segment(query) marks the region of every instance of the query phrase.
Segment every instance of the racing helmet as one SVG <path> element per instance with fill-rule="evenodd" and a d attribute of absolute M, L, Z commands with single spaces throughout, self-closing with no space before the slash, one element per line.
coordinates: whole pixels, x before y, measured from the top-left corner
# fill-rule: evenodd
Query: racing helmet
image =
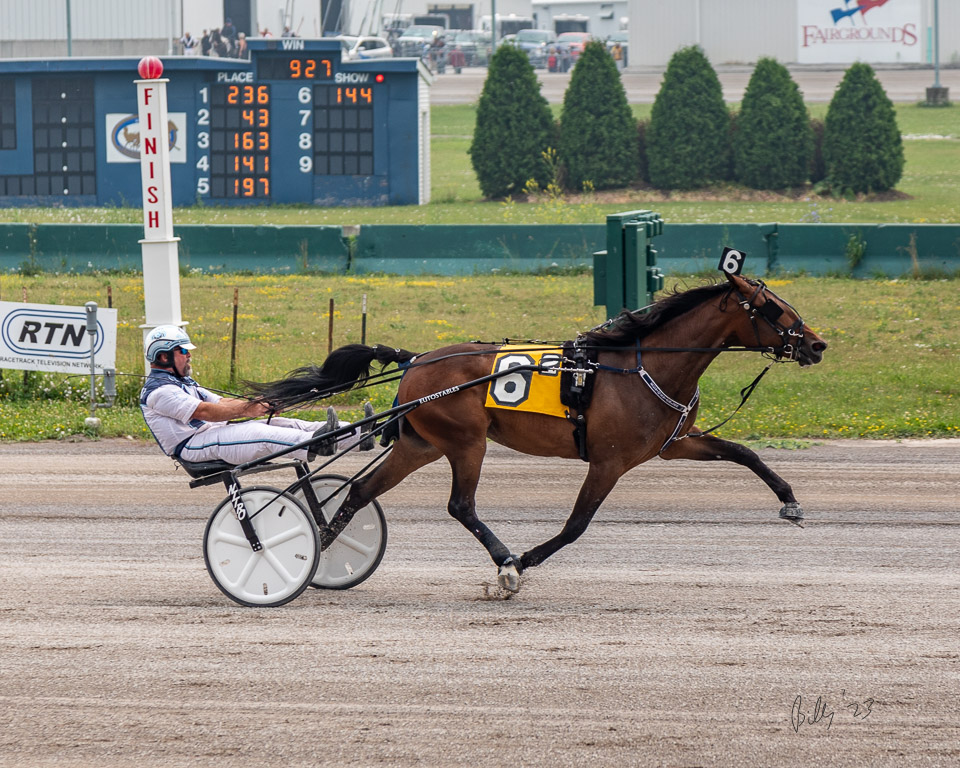
<path fill-rule="evenodd" d="M 160 325 L 153 329 L 145 338 L 144 346 L 146 359 L 151 363 L 155 363 L 159 354 L 163 352 L 170 352 L 181 347 L 188 350 L 197 348 L 190 341 L 189 337 L 183 329 L 175 325 Z"/>

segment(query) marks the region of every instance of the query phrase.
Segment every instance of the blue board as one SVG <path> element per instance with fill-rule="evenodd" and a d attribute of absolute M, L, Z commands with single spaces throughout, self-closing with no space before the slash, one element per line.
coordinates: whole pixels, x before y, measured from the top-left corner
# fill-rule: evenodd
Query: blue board
<path fill-rule="evenodd" d="M 248 41 L 251 60 L 186 57 L 165 57 L 163 77 L 167 79 L 173 205 L 303 203 L 327 206 L 362 206 L 421 203 L 422 146 L 429 147 L 429 136 L 421 136 L 420 89 L 431 77 L 417 59 L 341 60 L 339 40 L 286 38 Z M 137 58 L 68 58 L 59 60 L 0 60 L 0 206 L 45 205 L 142 205 L 136 96 Z"/>

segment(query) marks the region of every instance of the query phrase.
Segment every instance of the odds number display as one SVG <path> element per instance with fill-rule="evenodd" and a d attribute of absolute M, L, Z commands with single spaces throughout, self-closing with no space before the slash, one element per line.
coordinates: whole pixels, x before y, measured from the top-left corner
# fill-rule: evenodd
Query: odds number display
<path fill-rule="evenodd" d="M 271 132 L 272 118 L 270 85 L 266 84 L 210 85 L 210 196 L 214 198 L 243 198 L 266 199 L 271 197 Z"/>
<path fill-rule="evenodd" d="M 361 199 L 379 195 L 380 184 L 370 182 L 392 170 L 391 155 L 395 140 L 387 138 L 388 113 L 410 102 L 390 102 L 391 76 L 357 65 L 346 67 L 335 52 L 327 55 L 270 51 L 259 52 L 249 73 L 214 72 L 198 90 L 196 123 L 197 155 L 195 163 L 196 197 L 226 203 L 293 203 L 306 200 L 318 204 L 336 195 Z"/>
<path fill-rule="evenodd" d="M 334 67 L 332 60 L 328 58 L 318 57 L 296 57 L 290 58 L 282 57 L 276 58 L 263 58 L 259 63 L 258 74 L 260 80 L 284 80 L 303 81 L 328 80 L 333 77 Z"/>
<path fill-rule="evenodd" d="M 207 57 L 171 57 L 155 63 L 163 85 L 149 99 L 165 94 L 168 147 L 170 200 L 174 206 L 283 204 L 340 207 L 426 204 L 430 197 L 429 87 L 418 59 L 343 59 L 342 41 L 331 38 L 251 38 L 246 59 Z M 0 206 L 58 205 L 68 199 L 71 206 L 140 204 L 144 194 L 140 164 L 142 143 L 139 121 L 138 82 L 158 79 L 139 73 L 139 62 L 126 57 L 90 58 L 5 59 L 0 55 Z"/>

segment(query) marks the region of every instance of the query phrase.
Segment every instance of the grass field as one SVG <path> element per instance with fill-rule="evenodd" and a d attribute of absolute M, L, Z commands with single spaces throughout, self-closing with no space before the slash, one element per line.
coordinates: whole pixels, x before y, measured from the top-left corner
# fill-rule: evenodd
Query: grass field
<path fill-rule="evenodd" d="M 546 204 L 507 205 L 483 200 L 467 154 L 475 123 L 475 105 L 437 106 L 432 108 L 432 201 L 430 205 L 377 208 L 345 208 L 329 209 L 283 206 L 253 208 L 197 207 L 175 210 L 175 221 L 182 224 L 344 224 L 571 223 L 601 223 L 607 213 L 640 208 L 654 209 L 668 222 L 781 222 L 822 221 L 826 222 L 953 223 L 960 221 L 960 108 L 931 109 L 912 104 L 896 104 L 898 124 L 905 139 L 906 169 L 898 190 L 910 198 L 877 202 L 851 201 L 807 194 L 796 196 L 750 192 L 734 186 L 717 189 L 667 195 L 651 190 L 619 190 L 561 206 Z M 0 209 L 0 222 L 142 223 L 142 212 L 139 208 L 47 209 Z M 819 103 L 807 105 L 813 116 L 824 117 L 828 105 Z M 631 105 L 638 118 L 648 117 L 652 105 Z M 559 116 L 560 105 L 552 105 Z"/>
<path fill-rule="evenodd" d="M 591 276 L 486 276 L 466 279 L 317 276 L 259 277 L 224 275 L 182 278 L 183 316 L 191 321 L 188 330 L 199 345 L 195 373 L 206 385 L 230 390 L 231 305 L 234 285 L 240 289 L 237 377 L 258 380 L 277 378 L 296 366 L 321 361 L 327 352 L 328 298 L 336 299 L 334 346 L 360 340 L 360 297 L 368 295 L 370 315 L 368 341 L 424 350 L 471 339 L 498 340 L 504 337 L 566 339 L 604 319 L 593 305 Z M 831 343 L 824 364 L 808 370 L 777 365 L 745 408 L 721 433 L 735 439 L 805 440 L 834 437 L 930 437 L 960 435 L 957 374 L 960 351 L 960 281 L 867 281 L 801 277 L 776 286 Z M 668 196 L 648 190 L 621 191 L 580 201 L 515 203 L 483 202 L 466 153 L 475 121 L 474 105 L 433 107 L 433 202 L 417 207 L 334 209 L 291 207 L 240 208 L 194 207 L 175 211 L 177 223 L 288 224 L 602 223 L 607 213 L 638 208 L 655 209 L 668 222 L 960 222 L 960 120 L 956 109 L 930 109 L 899 103 L 896 116 L 905 139 L 906 167 L 899 189 L 907 198 L 880 202 L 749 193 L 734 187 Z M 104 306 L 109 283 L 120 318 L 118 360 L 121 396 L 117 409 L 101 411 L 104 435 L 147 436 L 135 402 L 143 369 L 139 326 L 144 320 L 142 280 L 139 275 L 29 276 L 0 275 L 0 296 L 20 298 L 25 288 L 29 302 L 78 305 L 93 299 Z M 64 438 L 83 431 L 87 380 L 3 370 L 0 385 L 0 441 Z M 760 357 L 727 354 L 713 365 L 702 382 L 701 426 L 719 422 L 739 401 L 738 393 L 764 365 Z M 142 211 L 134 208 L 0 209 L 0 222 L 142 223 Z M 394 391 L 386 386 L 371 392 L 378 411 L 390 406 Z M 354 393 L 335 402 L 348 409 L 358 405 L 366 394 Z M 633 105 L 637 117 L 649 116 L 650 105 Z M 827 105 L 813 103 L 810 114 L 823 117 Z"/>
<path fill-rule="evenodd" d="M 294 367 L 321 361 L 326 355 L 329 299 L 334 297 L 334 346 L 360 341 L 362 295 L 368 295 L 368 341 L 421 351 L 472 339 L 566 339 L 604 319 L 593 304 L 591 276 L 484 276 L 469 278 L 434 278 L 301 276 L 263 277 L 226 275 L 184 277 L 181 290 L 184 316 L 190 320 L 188 330 L 196 343 L 195 376 L 208 386 L 230 390 L 230 347 L 233 287 L 239 287 L 238 377 L 257 380 L 278 378 Z M 960 279 L 929 281 L 858 281 L 849 279 L 802 277 L 770 282 L 831 345 L 822 364 L 804 371 L 793 365 L 774 366 L 745 408 L 719 434 L 737 440 L 810 440 L 841 437 L 960 437 L 960 384 L 956 383 L 960 348 Z M 142 283 L 140 276 L 1 276 L 2 296 L 27 294 L 30 302 L 77 305 L 93 299 L 105 306 L 108 282 L 120 317 L 117 368 L 122 373 L 120 406 L 99 412 L 104 436 L 148 437 L 135 402 L 143 367 L 139 326 L 144 317 Z M 0 441 L 63 438 L 83 432 L 87 379 L 29 373 L 6 370 L 0 387 Z M 708 427 L 724 418 L 739 402 L 739 392 L 766 363 L 757 355 L 723 354 L 702 379 L 703 401 L 699 423 Z M 390 385 L 352 394 L 334 400 L 350 414 L 370 395 L 378 411 L 390 406 L 395 392 Z"/>

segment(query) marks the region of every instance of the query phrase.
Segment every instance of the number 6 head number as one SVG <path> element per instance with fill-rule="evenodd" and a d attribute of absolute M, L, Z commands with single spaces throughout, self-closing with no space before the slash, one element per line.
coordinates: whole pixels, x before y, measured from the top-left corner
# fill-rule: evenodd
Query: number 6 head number
<path fill-rule="evenodd" d="M 718 269 L 728 275 L 740 275 L 746 255 L 744 252 L 728 247 L 724 247 L 718 267 Z"/>

